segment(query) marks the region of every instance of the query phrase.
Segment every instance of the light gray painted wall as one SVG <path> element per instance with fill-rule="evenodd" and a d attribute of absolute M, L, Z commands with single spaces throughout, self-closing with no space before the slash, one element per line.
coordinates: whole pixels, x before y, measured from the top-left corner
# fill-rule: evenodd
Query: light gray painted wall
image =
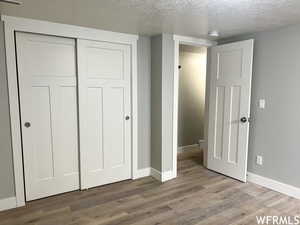
<path fill-rule="evenodd" d="M 151 38 L 151 73 L 152 71 L 151 79 L 151 144 L 151 166 L 158 171 L 163 172 L 172 170 L 173 162 L 173 148 L 172 138 L 173 116 L 173 88 L 174 62 L 174 46 L 173 35 L 169 34 L 160 34 L 162 35 L 155 36 Z"/>
<path fill-rule="evenodd" d="M 138 169 L 146 168 L 150 168 L 151 154 L 151 41 L 150 37 L 140 36 L 137 44 L 138 56 L 137 54 L 138 66 L 138 127 Z"/>
<path fill-rule="evenodd" d="M 199 140 L 204 140 L 204 127 L 205 99 L 206 75 L 206 62 L 207 64 L 206 55 L 206 48 L 196 47 L 190 46 L 195 49 L 184 48 L 186 47 L 181 44 L 179 55 L 179 64 L 181 65 L 181 69 L 179 71 L 179 84 L 178 107 L 178 146 L 185 146 L 195 144 L 197 144 Z"/>
<path fill-rule="evenodd" d="M 162 166 L 162 156 L 161 154 L 162 148 L 162 96 L 161 98 L 162 92 L 162 35 L 158 35 L 151 38 L 151 167 L 161 172 Z"/>
<path fill-rule="evenodd" d="M 6 67 L 5 58 L 4 51 L 5 53 L 4 44 L 4 37 L 3 24 L 1 21 L 0 28 L 0 199 L 11 197 L 15 196 L 14 185 L 12 157 L 11 139 L 10 130 L 9 113 L 8 96 L 7 84 L 6 71 Z"/>
<path fill-rule="evenodd" d="M 252 121 L 250 125 L 250 133 L 248 167 L 249 171 L 281 182 L 295 186 L 300 187 L 300 179 L 299 175 L 300 167 L 300 115 L 300 30 L 300 25 L 295 25 L 280 29 L 266 32 L 260 32 L 255 34 L 233 38 L 230 41 L 244 40 L 251 38 L 255 38 L 254 49 L 254 57 L 252 87 L 251 115 Z M 266 101 L 266 108 L 263 110 L 258 108 L 258 100 L 263 97 Z M 257 155 L 263 155 L 263 166 L 256 165 L 255 160 Z M 226 39 L 224 42 L 230 42 Z"/>
<path fill-rule="evenodd" d="M 162 46 L 162 172 L 164 172 L 172 170 L 173 164 L 173 106 L 173 102 L 174 96 L 173 92 L 174 74 L 174 44 L 173 35 L 169 34 L 162 34 L 163 39 L 162 40 L 163 45 Z"/>

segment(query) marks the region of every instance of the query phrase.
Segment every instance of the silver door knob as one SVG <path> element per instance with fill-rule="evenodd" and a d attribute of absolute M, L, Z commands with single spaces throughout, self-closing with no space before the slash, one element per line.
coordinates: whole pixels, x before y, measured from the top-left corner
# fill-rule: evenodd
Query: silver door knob
<path fill-rule="evenodd" d="M 125 120 L 129 120 L 130 118 L 131 117 L 127 115 L 125 118 Z"/>
<path fill-rule="evenodd" d="M 31 123 L 29 122 L 25 122 L 24 125 L 27 129 L 28 128 L 31 126 Z"/>

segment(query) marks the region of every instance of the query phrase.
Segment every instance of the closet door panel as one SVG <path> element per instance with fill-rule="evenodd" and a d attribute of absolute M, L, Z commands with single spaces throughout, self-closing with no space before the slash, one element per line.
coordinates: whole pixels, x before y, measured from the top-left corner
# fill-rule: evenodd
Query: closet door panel
<path fill-rule="evenodd" d="M 131 112 L 131 94 L 130 78 L 131 71 L 130 46 L 125 45 L 83 40 L 78 40 L 79 86 L 79 110 L 80 115 L 81 171 L 82 188 L 88 188 L 124 180 L 131 178 L 131 122 L 130 118 Z"/>
<path fill-rule="evenodd" d="M 77 80 L 75 40 L 71 39 L 42 35 L 23 33 L 16 33 L 16 43 L 18 71 L 22 133 L 24 164 L 26 199 L 28 201 L 79 189 L 78 127 L 77 108 Z"/>

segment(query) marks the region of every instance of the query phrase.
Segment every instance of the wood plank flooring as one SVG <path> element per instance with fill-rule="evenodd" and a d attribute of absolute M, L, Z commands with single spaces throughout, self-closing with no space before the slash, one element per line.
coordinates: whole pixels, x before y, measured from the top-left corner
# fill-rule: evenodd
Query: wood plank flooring
<path fill-rule="evenodd" d="M 250 225 L 257 224 L 255 216 L 262 215 L 300 215 L 300 201 L 287 196 L 250 183 L 245 184 L 205 169 L 202 165 L 202 156 L 199 149 L 179 154 L 178 171 L 178 178 L 162 184 L 151 177 L 144 178 L 133 181 L 126 181 L 96 188 L 81 192 L 77 191 L 27 203 L 26 207 L 0 212 L 0 225 L 126 225 Z"/>

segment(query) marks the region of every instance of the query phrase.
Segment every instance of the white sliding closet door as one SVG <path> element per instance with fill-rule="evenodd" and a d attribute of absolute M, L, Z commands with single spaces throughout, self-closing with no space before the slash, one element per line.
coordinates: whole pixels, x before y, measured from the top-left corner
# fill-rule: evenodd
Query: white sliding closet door
<path fill-rule="evenodd" d="M 81 162 L 81 188 L 84 189 L 115 182 L 131 178 L 131 96 L 131 53 L 130 46 L 110 43 L 82 40 L 78 40 L 78 59 L 79 89 L 79 107 Z"/>
<path fill-rule="evenodd" d="M 76 55 L 75 40 L 50 36 L 21 33 L 16 33 L 17 58 L 18 66 L 19 89 L 22 130 L 24 165 L 26 196 L 27 201 L 45 197 L 74 190 L 79 189 L 78 146 L 78 136 L 76 75 Z"/>

